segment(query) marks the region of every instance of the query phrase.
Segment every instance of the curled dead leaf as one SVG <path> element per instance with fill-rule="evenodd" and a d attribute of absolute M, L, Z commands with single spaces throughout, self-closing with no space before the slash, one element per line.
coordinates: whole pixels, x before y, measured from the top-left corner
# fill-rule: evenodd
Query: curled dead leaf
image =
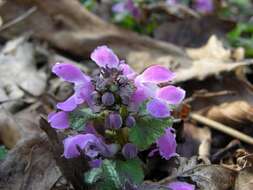
<path fill-rule="evenodd" d="M 19 189 L 30 190 L 42 190 L 51 189 L 51 188 L 61 176 L 61 173 L 55 163 L 52 153 L 49 151 L 50 149 L 49 143 L 45 137 L 46 136 L 34 136 L 29 139 L 19 142 L 15 148 L 11 150 L 4 161 L 0 165 L 0 190 L 15 190 Z"/>
<path fill-rule="evenodd" d="M 206 113 L 205 115 L 209 118 L 216 121 L 224 124 L 238 129 L 253 123 L 253 106 L 248 103 L 245 101 L 236 101 L 234 102 L 228 103 L 224 103 L 218 106 L 211 107 Z"/>
<path fill-rule="evenodd" d="M 235 188 L 233 189 L 238 190 L 252 190 L 253 188 L 253 167 L 247 167 L 249 168 L 244 168 L 244 169 L 240 171 L 238 175 L 235 183 Z"/>
<path fill-rule="evenodd" d="M 229 49 L 225 49 L 223 46 L 222 42 L 218 40 L 218 38 L 214 35 L 212 35 L 209 39 L 206 45 L 203 46 L 199 48 L 188 48 L 186 51 L 189 56 L 194 60 L 209 59 L 213 60 L 214 59 L 222 61 L 226 61 L 230 60 L 231 55 L 231 51 Z"/>

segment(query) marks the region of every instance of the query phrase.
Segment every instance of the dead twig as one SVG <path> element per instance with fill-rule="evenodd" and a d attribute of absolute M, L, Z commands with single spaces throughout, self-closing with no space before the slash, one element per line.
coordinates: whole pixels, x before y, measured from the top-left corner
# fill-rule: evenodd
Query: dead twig
<path fill-rule="evenodd" d="M 36 8 L 35 6 L 31 8 L 26 12 L 13 20 L 12 20 L 9 22 L 8 22 L 0 27 L 0 32 L 11 27 L 12 26 L 22 21 L 28 17 L 32 14 L 37 10 L 37 6 Z"/>
<path fill-rule="evenodd" d="M 217 163 L 225 156 L 229 153 L 232 153 L 233 152 L 241 146 L 240 142 L 238 140 L 234 140 L 230 142 L 225 148 L 221 149 L 214 154 L 212 155 L 211 159 L 212 163 Z"/>
<path fill-rule="evenodd" d="M 222 96 L 233 95 L 237 94 L 236 93 L 235 91 L 230 91 L 226 90 L 215 92 L 208 92 L 207 90 L 203 89 L 198 91 L 197 91 L 190 97 L 184 100 L 185 103 L 189 103 L 199 98 L 210 98 Z"/>
<path fill-rule="evenodd" d="M 200 115 L 201 114 L 193 113 L 191 115 L 190 113 L 190 118 L 194 120 L 214 129 L 222 132 L 233 137 L 242 141 L 249 144 L 253 145 L 253 138 L 247 135 L 236 130 L 231 128 L 232 127 L 227 126 L 215 121 Z"/>

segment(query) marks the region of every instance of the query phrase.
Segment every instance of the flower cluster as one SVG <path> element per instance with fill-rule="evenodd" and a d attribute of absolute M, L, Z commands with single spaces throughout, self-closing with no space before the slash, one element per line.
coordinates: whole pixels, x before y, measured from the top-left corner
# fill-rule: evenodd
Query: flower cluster
<path fill-rule="evenodd" d="M 117 14 L 126 13 L 130 14 L 132 17 L 138 20 L 141 16 L 141 9 L 139 4 L 134 2 L 134 0 L 124 0 L 117 3 L 112 7 L 112 11 Z M 199 12 L 204 14 L 206 13 L 210 13 L 212 12 L 214 8 L 214 4 L 213 0 L 193 0 L 188 2 L 190 4 L 186 4 L 189 6 L 191 5 L 193 9 L 194 9 Z M 167 5 L 171 6 L 182 3 L 184 4 L 186 2 L 182 0 L 167 0 L 165 1 Z"/>
<path fill-rule="evenodd" d="M 139 19 L 141 15 L 141 11 L 138 6 L 138 4 L 137 6 L 133 0 L 125 0 L 123 1 L 122 1 L 118 3 L 117 3 L 112 7 L 112 11 L 115 13 L 127 13 L 134 17 L 134 18 Z"/>
<path fill-rule="evenodd" d="M 142 163 L 139 155 L 143 151 L 149 151 L 149 157 L 159 153 L 165 159 L 169 159 L 176 155 L 176 148 L 175 131 L 171 128 L 172 122 L 171 110 L 177 105 L 181 103 L 185 96 L 185 92 L 183 89 L 167 84 L 175 78 L 175 74 L 163 66 L 157 65 L 151 66 L 138 75 L 131 67 L 121 60 L 106 46 L 99 46 L 91 53 L 91 59 L 96 63 L 99 68 L 99 73 L 91 77 L 85 74 L 77 67 L 71 64 L 65 63 L 58 63 L 53 66 L 52 72 L 62 79 L 73 84 L 74 92 L 66 101 L 56 104 L 58 111 L 53 113 L 49 114 L 48 119 L 52 127 L 58 130 L 62 130 L 70 128 L 76 130 L 77 134 L 66 138 L 63 142 L 64 146 L 64 157 L 68 159 L 74 158 L 84 154 L 87 160 L 88 158 L 92 172 L 94 168 L 109 168 L 108 164 L 113 165 L 109 167 L 120 167 L 119 171 L 115 170 L 123 175 L 132 182 L 139 183 L 143 178 Z M 136 180 L 136 176 L 132 178 L 128 171 L 124 171 L 124 168 L 128 170 L 132 167 L 139 169 L 140 179 Z M 110 162 L 117 162 L 116 166 Z M 108 167 L 101 167 L 106 163 Z M 128 164 L 127 168 L 124 164 Z"/>

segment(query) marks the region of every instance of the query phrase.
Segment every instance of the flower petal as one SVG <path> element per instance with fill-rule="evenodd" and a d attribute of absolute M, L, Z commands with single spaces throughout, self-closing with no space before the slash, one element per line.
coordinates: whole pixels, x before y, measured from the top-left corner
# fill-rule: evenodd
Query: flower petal
<path fill-rule="evenodd" d="M 93 86 L 91 81 L 85 81 L 87 82 L 77 84 L 74 88 L 75 92 L 75 102 L 78 104 L 82 104 L 83 102 L 87 102 L 89 104 L 91 100 L 91 94 L 94 89 L 94 86 Z"/>
<path fill-rule="evenodd" d="M 144 82 L 148 82 L 157 84 L 166 82 L 170 81 L 175 78 L 175 73 L 174 73 L 168 69 L 164 67 L 159 65 L 155 65 L 148 68 L 140 75 L 141 77 L 141 81 Z"/>
<path fill-rule="evenodd" d="M 160 155 L 167 160 L 168 160 L 172 157 L 177 155 L 176 152 L 176 145 L 177 147 L 175 136 L 172 132 L 172 128 L 168 128 L 165 130 L 165 134 L 158 139 L 156 143 L 158 147 Z"/>
<path fill-rule="evenodd" d="M 75 94 L 73 95 L 68 98 L 68 99 L 63 102 L 61 102 L 56 105 L 58 109 L 65 111 L 72 111 L 77 107 L 76 98 Z"/>
<path fill-rule="evenodd" d="M 54 73 L 59 77 L 66 81 L 74 83 L 82 83 L 84 81 L 89 80 L 89 77 L 84 74 L 79 68 L 71 64 L 65 63 L 58 63 L 53 66 L 52 71 Z"/>
<path fill-rule="evenodd" d="M 122 71 L 124 73 L 122 74 L 128 77 L 126 78 L 132 79 L 136 76 L 136 72 L 127 64 L 120 64 L 119 67 Z"/>
<path fill-rule="evenodd" d="M 95 135 L 91 134 L 78 134 L 80 135 L 72 136 L 71 136 L 67 138 L 63 141 L 64 147 L 64 157 L 68 159 L 71 158 L 77 157 L 81 154 L 80 153 L 77 148 L 78 145 L 82 150 L 84 150 L 86 155 L 94 157 L 98 155 L 98 151 L 89 149 L 89 146 L 93 144 L 98 144 L 99 142 L 98 138 Z"/>
<path fill-rule="evenodd" d="M 170 189 L 175 190 L 195 190 L 195 185 L 190 184 L 185 182 L 175 181 L 177 182 L 172 182 L 167 185 Z"/>
<path fill-rule="evenodd" d="M 167 104 L 166 103 L 162 101 L 157 99 L 154 99 L 150 101 L 147 105 L 147 110 L 149 114 L 156 118 L 164 118 L 170 116 L 170 111 Z"/>
<path fill-rule="evenodd" d="M 148 99 L 148 95 L 145 93 L 145 89 L 143 88 L 137 87 L 136 91 L 134 92 L 131 98 L 131 103 L 132 103 L 137 106 L 138 105 L 144 101 Z"/>
<path fill-rule="evenodd" d="M 172 86 L 168 86 L 161 88 L 157 93 L 157 98 L 158 98 L 162 99 L 166 101 L 170 104 L 178 104 L 182 102 L 182 101 L 185 97 L 185 91 L 182 89 L 178 87 Z"/>
<path fill-rule="evenodd" d="M 112 10 L 113 12 L 118 13 L 122 13 L 126 11 L 125 2 L 118 2 L 120 3 L 116 3 L 114 6 L 113 4 Z"/>
<path fill-rule="evenodd" d="M 49 114 L 48 119 L 48 120 L 51 125 L 51 127 L 55 128 L 56 129 L 65 129 L 69 127 L 68 118 L 68 113 L 64 112 L 65 111 L 60 111 L 60 112 Z"/>
<path fill-rule="evenodd" d="M 209 13 L 213 11 L 214 9 L 214 4 L 213 0 L 195 0 L 193 7 L 199 12 L 202 13 Z"/>
<path fill-rule="evenodd" d="M 106 46 L 104 45 L 105 46 L 100 46 L 95 49 L 91 54 L 91 59 L 100 67 L 105 67 L 114 68 L 118 67 L 119 63 L 119 59 L 118 58 L 113 52 L 113 51 Z"/>

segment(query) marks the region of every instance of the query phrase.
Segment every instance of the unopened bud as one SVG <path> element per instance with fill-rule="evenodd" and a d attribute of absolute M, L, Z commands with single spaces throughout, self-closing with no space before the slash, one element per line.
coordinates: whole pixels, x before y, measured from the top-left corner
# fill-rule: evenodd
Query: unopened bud
<path fill-rule="evenodd" d="M 107 92 L 103 94 L 102 99 L 102 103 L 106 106 L 112 106 L 114 104 L 115 100 L 114 95 L 112 93 L 108 92 Z"/>
<path fill-rule="evenodd" d="M 123 156 L 127 159 L 132 159 L 136 157 L 138 153 L 138 149 L 137 148 L 134 144 L 128 143 L 127 144 L 126 143 L 122 149 L 122 152 Z"/>
<path fill-rule="evenodd" d="M 132 127 L 136 124 L 136 121 L 134 117 L 130 115 L 126 118 L 126 119 L 125 123 L 127 127 L 131 128 Z"/>
<path fill-rule="evenodd" d="M 122 124 L 122 120 L 121 116 L 117 113 L 112 113 L 106 118 L 105 122 L 105 126 L 106 128 L 117 129 L 121 128 Z"/>

